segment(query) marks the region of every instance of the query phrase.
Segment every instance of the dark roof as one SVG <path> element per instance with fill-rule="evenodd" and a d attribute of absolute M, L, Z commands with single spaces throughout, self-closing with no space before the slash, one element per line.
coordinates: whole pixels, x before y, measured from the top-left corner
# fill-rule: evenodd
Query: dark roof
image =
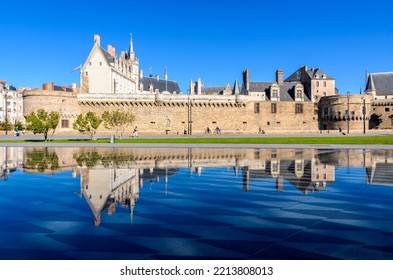
<path fill-rule="evenodd" d="M 56 86 L 55 84 L 54 89 L 54 91 L 64 91 L 64 88 L 60 86 Z M 73 92 L 73 90 L 71 88 L 67 87 L 65 89 L 66 92 Z"/>
<path fill-rule="evenodd" d="M 249 91 L 254 92 L 267 92 L 269 88 L 272 84 L 272 82 L 249 82 Z"/>
<path fill-rule="evenodd" d="M 225 90 L 226 86 L 202 86 L 201 88 L 201 92 L 204 93 L 221 93 Z"/>
<path fill-rule="evenodd" d="M 294 89 L 297 83 L 289 82 L 284 82 L 281 84 L 279 84 L 280 90 L 280 101 L 293 101 L 295 100 Z M 269 100 L 270 98 L 270 87 L 272 86 L 273 82 L 250 82 L 249 85 L 250 88 L 249 91 L 254 92 L 265 92 L 266 99 Z M 304 94 L 304 101 L 310 101 L 310 100 L 306 94 Z M 246 93 L 245 92 L 244 87 L 242 90 L 242 94 Z"/>
<path fill-rule="evenodd" d="M 367 81 L 366 90 L 376 90 L 376 95 L 392 95 L 393 93 L 393 72 L 387 72 L 383 73 L 372 73 L 368 74 Z"/>
<path fill-rule="evenodd" d="M 114 57 L 110 54 L 104 49 L 101 46 L 100 48 L 108 64 L 114 63 Z"/>
<path fill-rule="evenodd" d="M 240 89 L 236 78 L 233 88 L 233 92 L 232 93 L 233 95 L 237 95 L 240 94 Z"/>
<path fill-rule="evenodd" d="M 154 90 L 158 89 L 160 92 L 167 91 L 171 93 L 176 92 L 176 93 L 180 93 L 180 89 L 177 82 L 173 81 L 165 80 L 157 80 L 156 78 L 150 77 L 144 77 L 140 79 L 140 83 L 144 84 L 143 85 L 143 90 L 145 91 L 149 91 L 149 88 L 152 83 Z"/>
<path fill-rule="evenodd" d="M 300 68 L 297 70 L 283 81 L 287 82 L 300 82 L 301 80 L 301 68 Z"/>
<path fill-rule="evenodd" d="M 302 82 L 304 81 L 306 77 L 302 76 L 303 71 L 308 77 L 306 78 L 311 79 L 317 79 L 330 80 L 334 79 L 326 73 L 326 72 L 319 68 L 311 68 L 310 70 L 302 71 L 302 68 L 300 68 L 295 71 L 295 72 L 285 79 L 285 82 Z"/>

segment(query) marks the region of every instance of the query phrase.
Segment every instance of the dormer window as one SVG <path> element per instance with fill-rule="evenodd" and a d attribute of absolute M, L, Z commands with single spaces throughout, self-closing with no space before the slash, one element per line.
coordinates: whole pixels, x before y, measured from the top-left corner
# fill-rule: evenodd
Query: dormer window
<path fill-rule="evenodd" d="M 326 79 L 326 75 L 324 73 L 322 76 L 322 79 Z"/>
<path fill-rule="evenodd" d="M 319 78 L 319 74 L 315 74 L 315 76 L 314 77 L 318 79 Z"/>
<path fill-rule="evenodd" d="M 296 92 L 296 97 L 297 99 L 301 99 L 303 95 L 303 93 L 301 89 L 297 89 Z"/>
<path fill-rule="evenodd" d="M 278 98 L 278 90 L 277 89 L 273 89 L 272 92 L 272 98 Z"/>

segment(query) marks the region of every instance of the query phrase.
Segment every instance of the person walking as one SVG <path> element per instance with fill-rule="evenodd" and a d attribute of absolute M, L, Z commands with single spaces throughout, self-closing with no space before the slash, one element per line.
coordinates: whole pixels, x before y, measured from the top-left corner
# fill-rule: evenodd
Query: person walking
<path fill-rule="evenodd" d="M 138 130 L 137 126 L 136 126 L 133 131 L 133 133 L 132 137 L 138 137 Z"/>

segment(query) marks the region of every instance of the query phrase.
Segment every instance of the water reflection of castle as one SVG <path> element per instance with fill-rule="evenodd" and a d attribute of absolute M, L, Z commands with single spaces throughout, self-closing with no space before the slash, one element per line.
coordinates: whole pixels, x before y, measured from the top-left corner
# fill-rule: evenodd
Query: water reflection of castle
<path fill-rule="evenodd" d="M 166 188 L 170 183 L 170 176 L 176 176 L 180 168 L 188 168 L 190 173 L 195 173 L 203 177 L 203 169 L 211 167 L 233 167 L 235 176 L 241 176 L 244 190 L 249 191 L 261 180 L 267 179 L 276 181 L 274 187 L 279 191 L 284 191 L 284 182 L 289 183 L 305 194 L 323 190 L 335 181 L 336 168 L 340 166 L 364 168 L 367 185 L 379 184 L 377 185 L 393 186 L 393 150 L 374 150 L 352 149 L 335 150 L 331 149 L 225 149 L 183 148 L 169 149 L 152 148 L 148 149 L 134 148 L 25 148 L 9 148 L 1 147 L 0 159 L 3 174 L 9 174 L 18 167 L 24 172 L 52 174 L 60 170 L 71 170 L 73 176 L 81 178 L 81 192 L 86 200 L 94 216 L 95 224 L 100 225 L 102 213 L 106 212 L 110 215 L 116 212 L 117 207 L 127 208 L 132 219 L 133 210 L 139 197 L 140 188 L 163 180 Z"/>

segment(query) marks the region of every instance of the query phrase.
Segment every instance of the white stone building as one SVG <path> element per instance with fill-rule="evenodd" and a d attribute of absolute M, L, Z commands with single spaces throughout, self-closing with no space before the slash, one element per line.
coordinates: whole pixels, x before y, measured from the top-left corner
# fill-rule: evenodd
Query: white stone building
<path fill-rule="evenodd" d="M 158 75 L 154 77 L 143 77 L 143 71 L 139 69 L 139 61 L 136 57 L 133 48 L 133 42 L 131 37 L 128 52 L 122 51 L 119 57 L 116 54 L 116 50 L 112 45 L 108 45 L 107 50 L 101 47 L 101 40 L 99 35 L 94 35 L 94 44 L 87 58 L 80 71 L 81 77 L 80 81 L 81 87 L 81 93 L 98 94 L 115 94 L 158 93 L 181 93 L 177 82 L 167 80 L 166 70 L 164 74 L 164 79 L 160 79 Z"/>
<path fill-rule="evenodd" d="M 15 88 L 4 81 L 0 81 L 0 122 L 7 120 L 13 125 L 18 121 L 24 123 L 25 121 L 23 114 L 23 100 L 22 93 Z"/>

